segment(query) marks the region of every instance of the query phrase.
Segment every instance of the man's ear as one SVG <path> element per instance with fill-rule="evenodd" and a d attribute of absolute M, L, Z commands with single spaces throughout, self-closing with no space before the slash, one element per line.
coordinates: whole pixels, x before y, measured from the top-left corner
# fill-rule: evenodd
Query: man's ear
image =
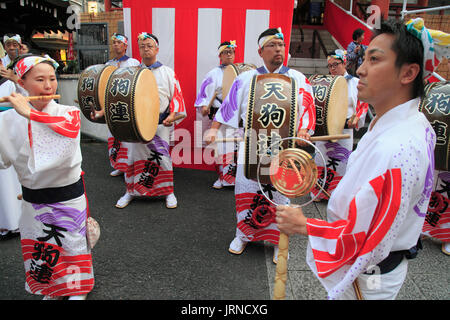
<path fill-rule="evenodd" d="M 401 69 L 400 78 L 400 80 L 401 84 L 406 85 L 414 82 L 420 71 L 420 67 L 417 63 L 413 63 L 411 64 L 404 64 Z"/>
<path fill-rule="evenodd" d="M 21 78 L 20 77 L 17 81 L 17 82 L 21 87 L 25 89 L 24 84 L 24 80 Z"/>
<path fill-rule="evenodd" d="M 262 52 L 263 48 L 258 48 L 258 53 L 262 58 Z"/>

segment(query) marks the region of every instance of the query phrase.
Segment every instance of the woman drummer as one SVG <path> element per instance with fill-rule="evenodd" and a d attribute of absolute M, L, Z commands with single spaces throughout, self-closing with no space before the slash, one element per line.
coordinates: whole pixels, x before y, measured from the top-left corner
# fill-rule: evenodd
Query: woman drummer
<path fill-rule="evenodd" d="M 0 169 L 13 166 L 18 174 L 23 193 L 22 214 L 19 224 L 26 277 L 26 290 L 34 294 L 45 295 L 44 299 L 59 299 L 68 295 L 70 300 L 85 299 L 87 294 L 93 289 L 94 282 L 91 253 L 86 238 L 87 201 L 82 178 L 80 140 L 80 111 L 77 107 L 61 105 L 52 100 L 40 100 L 29 102 L 22 94 L 12 93 L 7 98 L 15 110 L 5 111 L 0 118 Z M 18 60 L 14 69 L 19 78 L 18 84 L 26 90 L 30 96 L 46 96 L 55 94 L 57 87 L 55 71 L 57 64 L 52 58 L 36 56 L 28 56 Z"/>

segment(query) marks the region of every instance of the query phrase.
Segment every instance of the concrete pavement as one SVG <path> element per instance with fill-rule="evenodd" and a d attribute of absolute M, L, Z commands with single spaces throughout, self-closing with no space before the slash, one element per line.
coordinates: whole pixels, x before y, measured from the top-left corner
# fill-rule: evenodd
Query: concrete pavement
<path fill-rule="evenodd" d="M 164 199 L 136 199 L 125 209 L 117 209 L 113 206 L 125 190 L 122 177 L 110 177 L 106 147 L 106 143 L 84 140 L 82 147 L 86 186 L 91 215 L 99 221 L 101 228 L 101 237 L 93 252 L 94 273 L 96 283 L 94 289 L 88 296 L 88 300 L 145 300 L 149 299 L 240 300 L 269 300 L 272 295 L 275 266 L 272 262 L 273 248 L 270 243 L 251 243 L 241 256 L 234 256 L 226 250 L 235 233 L 235 214 L 234 191 L 230 188 L 215 190 L 210 187 L 216 178 L 215 172 L 175 168 L 175 191 L 178 201 L 178 209 L 166 209 Z M 397 299 L 432 300 L 449 299 L 449 258 L 440 252 L 440 243 L 427 238 L 417 259 L 410 261 L 408 276 Z M 290 240 L 290 256 L 288 267 L 287 299 L 312 300 L 326 299 L 326 293 L 305 262 L 306 237 L 294 236 Z M 19 238 L 0 242 L 0 299 L 38 300 L 42 298 L 28 294 L 24 289 L 24 271 Z M 325 218 L 326 203 L 313 203 L 304 208 L 307 216 Z"/>

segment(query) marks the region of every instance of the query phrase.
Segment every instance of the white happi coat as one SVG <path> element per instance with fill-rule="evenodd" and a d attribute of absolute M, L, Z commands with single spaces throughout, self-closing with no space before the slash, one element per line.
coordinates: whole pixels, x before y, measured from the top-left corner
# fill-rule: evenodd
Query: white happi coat
<path fill-rule="evenodd" d="M 164 196 L 173 193 L 173 174 L 172 159 L 170 155 L 170 139 L 171 127 L 167 127 L 162 124 L 159 124 L 154 138 L 149 143 L 129 143 L 129 147 L 127 163 L 127 170 L 125 174 L 125 180 L 127 187 L 127 192 L 136 196 Z M 173 69 L 158 62 L 149 67 L 155 76 L 158 89 L 160 104 L 160 114 L 164 113 L 167 109 L 171 112 L 187 115 L 180 85 Z M 142 63 L 140 67 L 146 67 Z M 178 120 L 177 123 L 181 122 L 183 120 Z"/>
<path fill-rule="evenodd" d="M 318 170 L 318 183 L 323 186 L 327 193 L 331 194 L 345 173 L 347 165 L 348 159 L 353 149 L 353 129 L 343 129 L 343 134 L 349 134 L 351 138 L 338 140 L 336 142 L 326 141 L 317 141 L 315 144 L 325 158 L 327 169 L 327 181 L 323 184 L 324 173 L 323 158 L 316 154 L 315 160 Z M 359 120 L 356 129 L 357 130 L 364 125 L 365 120 L 369 105 L 358 100 L 357 95 L 358 93 L 357 86 L 359 79 L 350 75 L 346 72 L 344 75 L 347 81 L 348 89 L 348 105 L 346 117 L 346 121 L 354 114 L 359 117 Z M 315 195 L 320 192 L 316 199 L 329 199 L 319 188 L 314 188 L 311 193 Z"/>
<path fill-rule="evenodd" d="M 240 142 L 235 187 L 235 196 L 237 216 L 237 224 L 236 235 L 245 241 L 256 241 L 265 240 L 278 245 L 279 235 L 279 231 L 274 220 L 266 227 L 261 227 L 253 223 L 251 218 L 255 207 L 262 205 L 270 205 L 266 198 L 262 195 L 257 182 L 246 178 L 244 174 L 244 142 Z M 246 127 L 246 115 L 248 103 L 248 96 L 251 80 L 254 75 L 268 73 L 267 67 L 264 67 L 242 73 L 234 80 L 229 93 L 215 117 L 215 121 L 219 122 L 237 129 L 241 120 L 244 127 Z M 299 118 L 297 126 L 298 130 L 303 128 L 308 129 L 310 134 L 312 134 L 315 126 L 315 111 L 312 88 L 305 76 L 296 70 L 289 69 L 284 74 L 293 78 L 297 82 L 298 94 L 297 105 Z M 289 199 L 275 190 L 272 185 L 264 185 L 264 189 L 271 200 L 278 204 L 289 204 Z M 280 67 L 275 73 L 286 71 L 286 67 Z"/>
<path fill-rule="evenodd" d="M 393 108 L 376 121 L 376 117 L 372 122 L 368 132 L 364 135 L 349 159 L 346 173 L 332 194 L 327 207 L 327 220 L 307 219 L 308 240 L 307 260 L 310 267 L 325 287 L 331 299 L 339 298 L 342 293 L 349 288 L 358 276 L 383 260 L 393 251 L 407 250 L 416 245 L 423 225 L 432 188 L 433 178 L 435 133 L 424 115 L 418 111 L 418 98 Z"/>
<path fill-rule="evenodd" d="M 114 138 L 107 128 L 108 132 L 107 136 L 108 148 L 108 154 L 111 166 L 116 170 L 119 170 L 123 172 L 127 171 L 127 164 L 128 152 L 129 144 L 126 142 L 122 142 Z M 136 66 L 140 65 L 140 61 L 125 55 L 119 59 L 114 58 L 106 62 L 105 64 L 115 66 L 121 68 Z"/>
<path fill-rule="evenodd" d="M 211 108 L 219 109 L 223 101 L 222 90 L 222 85 L 225 66 L 221 65 L 212 69 L 206 74 L 199 91 L 195 103 L 195 107 L 200 108 L 203 106 L 208 106 L 212 100 Z M 219 178 L 231 184 L 235 184 L 236 170 L 236 162 L 238 143 L 236 142 L 227 142 L 223 143 L 217 143 L 217 147 L 216 170 L 219 174 Z M 220 138 L 232 138 L 240 136 L 238 130 L 227 126 L 222 126 L 219 130 Z M 210 128 L 212 121 L 206 116 L 202 118 L 202 126 L 203 132 Z M 199 110 L 197 114 L 201 114 Z M 216 95 L 214 99 L 212 98 Z"/>
<path fill-rule="evenodd" d="M 77 295 L 89 293 L 94 285 L 91 254 L 87 245 L 86 232 L 87 206 L 85 194 L 79 197 L 58 203 L 34 204 L 22 199 L 22 214 L 19 224 L 22 249 L 26 275 L 26 290 L 32 293 L 55 296 Z M 41 112 L 32 109 L 29 121 L 12 110 L 5 111 L 0 118 L 0 169 L 13 166 L 18 174 L 19 182 L 28 189 L 43 189 L 67 186 L 79 181 L 81 175 L 80 124 L 80 111 L 77 107 L 60 105 L 51 100 Z M 57 230 L 56 236 L 50 237 L 52 230 Z M 78 285 L 71 285 L 76 276 Z"/>

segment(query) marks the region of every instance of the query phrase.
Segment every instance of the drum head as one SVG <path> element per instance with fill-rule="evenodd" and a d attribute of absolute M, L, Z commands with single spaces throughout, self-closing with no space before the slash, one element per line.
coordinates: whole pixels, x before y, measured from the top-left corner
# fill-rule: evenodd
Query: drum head
<path fill-rule="evenodd" d="M 228 94 L 234 80 L 238 75 L 246 71 L 253 70 L 251 69 L 256 69 L 256 66 L 252 64 L 242 63 L 238 63 L 236 64 L 231 64 L 226 67 L 225 67 L 223 76 L 222 87 L 222 99 L 225 100 L 225 99 Z"/>
<path fill-rule="evenodd" d="M 341 76 L 337 76 L 334 80 L 330 90 L 328 101 L 327 100 L 328 105 L 327 112 L 328 112 L 327 119 L 327 129 L 329 135 L 342 134 L 345 125 L 347 113 L 348 103 L 348 87 L 346 79 Z"/>
<path fill-rule="evenodd" d="M 158 89 L 155 77 L 151 71 L 145 68 L 140 74 L 136 83 L 134 100 L 135 102 L 135 116 L 137 129 L 143 141 L 150 141 L 154 136 L 157 129 L 159 117 L 159 98 Z"/>
<path fill-rule="evenodd" d="M 108 80 L 110 76 L 117 68 L 114 66 L 106 66 L 101 73 L 101 74 L 98 81 L 98 97 L 99 105 L 101 110 L 104 110 L 105 106 L 105 100 L 106 96 L 105 94 L 108 82 Z"/>

